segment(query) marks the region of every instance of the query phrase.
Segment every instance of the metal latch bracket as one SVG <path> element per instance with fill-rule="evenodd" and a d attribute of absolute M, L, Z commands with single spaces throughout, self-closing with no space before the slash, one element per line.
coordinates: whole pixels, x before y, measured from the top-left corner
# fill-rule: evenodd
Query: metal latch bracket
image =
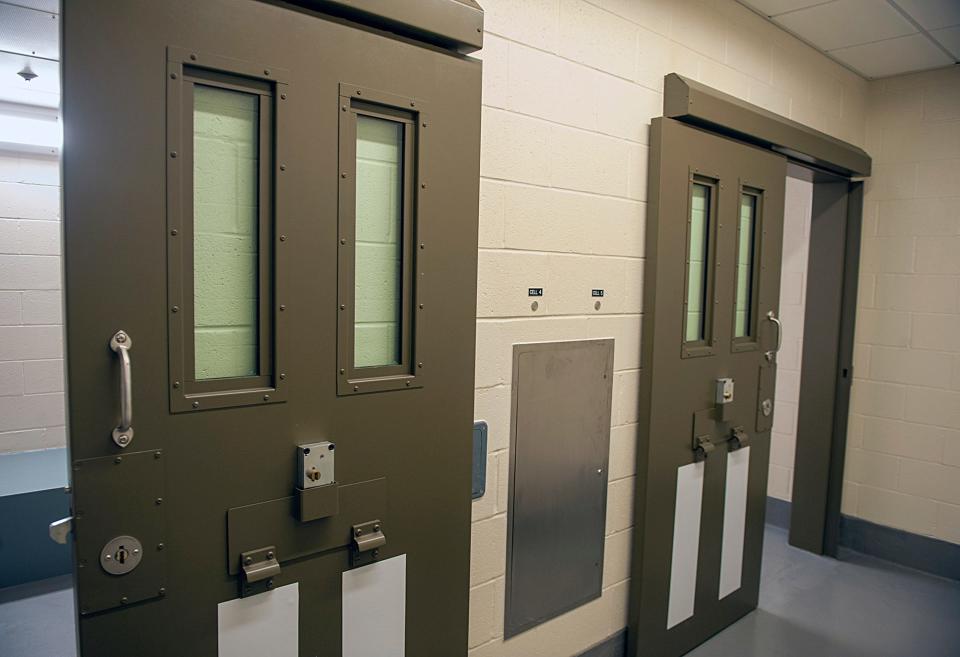
<path fill-rule="evenodd" d="M 364 523 L 352 525 L 351 562 L 353 567 L 365 565 L 377 560 L 380 556 L 380 548 L 386 544 L 386 539 L 382 529 L 382 524 L 378 519 Z"/>
<path fill-rule="evenodd" d="M 730 437 L 728 443 L 731 452 L 748 446 L 750 441 L 749 435 L 745 431 L 742 426 L 732 427 Z"/>
<path fill-rule="evenodd" d="M 281 569 L 276 556 L 276 550 L 274 546 L 270 546 L 241 553 L 241 584 L 240 589 L 241 597 L 248 597 L 274 588 L 274 578 L 280 575 Z"/>
<path fill-rule="evenodd" d="M 704 461 L 711 452 L 714 451 L 715 447 L 710 435 L 694 436 L 694 444 L 693 446 L 694 458 L 696 462 Z"/>

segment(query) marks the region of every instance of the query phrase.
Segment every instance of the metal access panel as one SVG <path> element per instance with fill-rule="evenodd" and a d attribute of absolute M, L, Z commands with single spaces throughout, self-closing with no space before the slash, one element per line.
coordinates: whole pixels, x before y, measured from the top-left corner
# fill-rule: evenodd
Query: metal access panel
<path fill-rule="evenodd" d="M 510 637 L 601 596 L 606 512 L 607 478 L 612 392 L 614 339 L 597 340 L 515 345 L 513 361 L 513 392 L 505 614 L 505 636 Z"/>
<path fill-rule="evenodd" d="M 462 55 L 457 34 L 425 43 L 416 36 L 455 23 L 476 42 L 478 9 L 454 0 L 417 3 L 221 0 L 88 0 L 63 3 L 64 229 L 68 415 L 74 509 L 78 649 L 80 657 L 337 657 L 364 654 L 391 657 L 463 657 L 467 653 L 481 77 L 481 61 Z M 352 617 L 372 636 L 390 636 L 386 652 L 359 651 L 343 637 Z M 364 597 L 389 601 L 390 627 L 379 612 L 362 616 L 346 580 L 364 585 Z M 440 26 L 419 10 L 448 8 Z M 396 288 L 376 275 L 401 270 Z M 393 30 L 405 14 L 415 30 Z M 326 13 L 348 3 L 358 11 Z M 370 13 L 389 4 L 379 21 Z"/>

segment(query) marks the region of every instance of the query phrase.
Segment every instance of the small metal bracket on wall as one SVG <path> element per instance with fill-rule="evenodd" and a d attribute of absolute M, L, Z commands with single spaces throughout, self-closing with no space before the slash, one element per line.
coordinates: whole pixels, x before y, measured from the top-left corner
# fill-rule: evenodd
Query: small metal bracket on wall
<path fill-rule="evenodd" d="M 380 556 L 380 548 L 386 544 L 386 539 L 379 520 L 374 520 L 361 524 L 353 525 L 352 530 L 351 557 L 351 565 L 355 567 L 369 564 L 377 560 Z"/>
<path fill-rule="evenodd" d="M 712 440 L 710 435 L 702 435 L 694 437 L 693 453 L 694 451 L 694 458 L 696 462 L 704 461 L 711 452 L 716 448 Z"/>
<path fill-rule="evenodd" d="M 274 587 L 274 578 L 280 574 L 281 569 L 276 557 L 276 550 L 273 545 L 255 550 L 241 553 L 241 584 L 240 589 L 241 597 L 246 597 L 264 592 Z"/>

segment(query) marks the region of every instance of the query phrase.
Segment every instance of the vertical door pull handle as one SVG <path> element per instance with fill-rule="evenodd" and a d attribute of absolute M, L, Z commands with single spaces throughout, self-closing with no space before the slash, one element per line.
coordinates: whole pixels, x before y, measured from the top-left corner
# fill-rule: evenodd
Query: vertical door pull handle
<path fill-rule="evenodd" d="M 132 347 L 132 338 L 124 330 L 119 330 L 110 339 L 110 348 L 120 357 L 120 400 L 121 418 L 120 423 L 112 432 L 113 441 L 121 448 L 127 447 L 132 441 L 134 433 L 132 425 L 132 391 L 130 351 Z"/>
<path fill-rule="evenodd" d="M 776 354 L 780 351 L 782 344 L 782 333 L 783 333 L 781 320 L 777 318 L 772 310 L 767 312 L 766 317 L 769 321 L 773 322 L 777 328 L 777 336 L 775 349 L 765 352 L 765 356 L 768 361 L 772 362 Z"/>

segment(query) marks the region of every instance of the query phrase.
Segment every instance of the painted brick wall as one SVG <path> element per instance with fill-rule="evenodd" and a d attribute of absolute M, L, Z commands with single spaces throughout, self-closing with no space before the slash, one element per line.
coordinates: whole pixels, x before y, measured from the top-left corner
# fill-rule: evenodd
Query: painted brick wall
<path fill-rule="evenodd" d="M 781 282 L 779 316 L 783 323 L 783 345 L 778 356 L 774 421 L 771 436 L 771 450 L 768 489 L 768 495 L 788 501 L 792 500 L 793 472 L 794 472 L 804 318 L 813 187 L 811 183 L 787 177 L 786 182 Z"/>
<path fill-rule="evenodd" d="M 871 82 L 867 118 L 867 148 L 874 158 L 874 176 L 866 181 L 863 241 L 853 390 L 843 504 L 845 514 L 960 544 L 960 210 L 960 68 L 953 68 Z"/>
<path fill-rule="evenodd" d="M 65 446 L 61 309 L 59 164 L 55 158 L 0 153 L 0 453 Z"/>
<path fill-rule="evenodd" d="M 475 502 L 472 543 L 470 653 L 474 657 L 565 657 L 576 655 L 625 626 L 632 517 L 639 367 L 649 120 L 662 112 L 662 76 L 675 71 L 862 146 L 867 83 L 731 0 L 485 0 L 484 74 L 476 397 L 476 417 L 490 422 L 487 495 Z M 613 422 L 611 446 L 603 597 L 506 642 L 502 641 L 512 343 L 613 336 L 616 340 Z M 545 294 L 534 311 L 526 288 L 543 286 Z M 607 294 L 597 310 L 589 289 L 604 288 Z"/>

